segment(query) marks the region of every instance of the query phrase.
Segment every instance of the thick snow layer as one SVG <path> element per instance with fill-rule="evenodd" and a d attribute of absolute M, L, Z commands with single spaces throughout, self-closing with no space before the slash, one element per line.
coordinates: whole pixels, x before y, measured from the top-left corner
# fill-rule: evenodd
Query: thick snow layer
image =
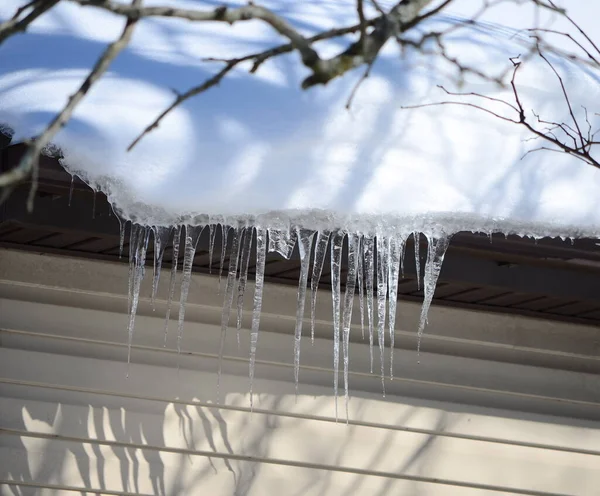
<path fill-rule="evenodd" d="M 302 91 L 299 84 L 308 73 L 294 53 L 265 62 L 255 75 L 242 66 L 216 87 L 181 106 L 129 153 L 126 146 L 174 99 L 173 90 L 184 91 L 216 72 L 223 64 L 203 61 L 204 57 L 231 57 L 259 51 L 286 41 L 259 22 L 240 23 L 233 26 L 151 18 L 140 23 L 130 47 L 116 59 L 108 75 L 90 93 L 66 128 L 53 141 L 63 149 L 66 167 L 106 193 L 125 217 L 152 224 L 173 224 L 195 215 L 230 216 L 265 215 L 301 220 L 306 227 L 325 225 L 371 231 L 382 222 L 405 225 L 407 232 L 436 224 L 447 230 L 499 230 L 535 235 L 596 235 L 600 234 L 600 172 L 563 154 L 547 152 L 525 153 L 536 146 L 523 129 L 468 107 L 449 106 L 406 111 L 402 106 L 445 99 L 438 84 L 451 85 L 449 64 L 409 49 L 401 57 L 393 43 L 384 51 L 348 112 L 344 106 L 362 71 L 356 71 L 326 86 Z M 12 37 L 0 47 L 0 120 L 14 128 L 16 141 L 39 132 L 76 89 L 103 48 L 119 34 L 123 21 L 108 13 L 67 3 L 42 16 L 26 34 Z M 481 26 L 460 30 L 448 45 L 450 52 L 489 72 L 506 67 L 509 58 L 525 51 L 526 35 L 503 26 L 530 27 L 534 18 L 532 9 L 513 7 L 492 10 Z M 276 9 L 305 34 L 357 22 L 353 0 L 269 1 L 262 4 Z M 548 118 L 567 120 L 567 110 L 557 81 L 543 62 L 534 60 L 525 65 L 518 81 L 526 105 Z M 598 78 L 588 71 L 555 58 L 564 73 L 578 115 L 582 104 L 591 105 L 590 117 L 597 126 Z M 461 0 L 431 23 L 452 23 L 478 9 L 481 2 Z M 600 12 L 594 1 L 568 1 L 572 14 L 586 27 Z M 472 78 L 463 89 L 511 99 L 510 92 Z M 7 19 L 23 1 L 5 0 L 0 6 L 0 18 Z M 348 39 L 318 44 L 321 54 L 335 54 Z M 213 8 L 213 2 L 166 1 L 156 3 Z M 543 25 L 560 27 L 551 16 L 542 16 Z"/>

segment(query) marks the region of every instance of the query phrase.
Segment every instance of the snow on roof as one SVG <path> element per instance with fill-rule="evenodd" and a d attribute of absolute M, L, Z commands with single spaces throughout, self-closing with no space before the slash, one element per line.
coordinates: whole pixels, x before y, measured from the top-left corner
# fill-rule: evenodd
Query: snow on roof
<path fill-rule="evenodd" d="M 259 22 L 225 25 L 150 18 L 139 24 L 131 46 L 115 60 L 108 75 L 95 87 L 54 142 L 64 150 L 66 167 L 106 193 L 125 216 L 154 224 L 170 224 L 192 214 L 236 216 L 268 214 L 297 217 L 317 228 L 323 221 L 358 226 L 365 230 L 384 220 L 421 227 L 433 221 L 446 224 L 447 230 L 499 230 L 536 235 L 594 235 L 600 232 L 600 172 L 563 154 L 546 152 L 524 153 L 537 146 L 524 129 L 470 108 L 449 106 L 409 110 L 400 107 L 445 99 L 438 85 L 451 86 L 448 64 L 410 49 L 402 57 L 392 43 L 380 56 L 370 77 L 361 87 L 349 111 L 345 107 L 360 70 L 324 86 L 302 91 L 299 84 L 308 73 L 294 53 L 265 62 L 255 74 L 248 74 L 248 65 L 232 73 L 217 87 L 183 104 L 129 153 L 126 146 L 174 99 L 173 90 L 183 92 L 218 70 L 222 64 L 202 61 L 206 57 L 231 57 L 271 47 L 285 41 Z M 123 22 L 112 14 L 67 3 L 42 16 L 26 34 L 12 37 L 0 47 L 0 121 L 13 127 L 16 141 L 38 133 L 78 86 L 106 43 L 117 37 Z M 511 11 L 505 8 L 475 28 L 458 31 L 448 49 L 481 68 L 505 67 L 509 58 L 523 51 L 524 34 L 487 21 L 526 23 L 530 10 Z M 274 1 L 266 2 L 308 35 L 327 28 L 357 22 L 352 1 Z M 526 106 L 551 117 L 566 119 L 566 110 L 557 81 L 540 61 L 527 62 L 518 80 Z M 597 101 L 597 78 L 585 70 L 558 60 L 565 72 L 575 108 Z M 474 2 L 460 1 L 432 23 L 448 23 L 468 14 Z M 511 94 L 488 83 L 473 80 L 464 89 L 510 99 Z M 582 0 L 568 3 L 587 23 L 594 8 Z M 8 18 L 21 2 L 10 0 L 0 5 L 0 18 Z M 324 54 L 337 52 L 346 40 L 318 44 Z M 167 4 L 197 7 L 207 2 L 171 1 Z"/>

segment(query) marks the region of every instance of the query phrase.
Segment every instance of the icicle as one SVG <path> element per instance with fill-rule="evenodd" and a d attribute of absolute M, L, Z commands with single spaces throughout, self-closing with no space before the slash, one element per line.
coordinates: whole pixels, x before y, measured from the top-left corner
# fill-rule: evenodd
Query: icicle
<path fill-rule="evenodd" d="M 342 323 L 343 329 L 343 351 L 344 373 L 345 404 L 346 416 L 346 420 L 348 423 L 349 383 L 349 340 L 353 305 L 357 275 L 358 255 L 360 247 L 360 240 L 359 235 L 348 233 L 348 267 L 345 292 Z"/>
<path fill-rule="evenodd" d="M 124 245 L 125 234 L 127 223 L 129 221 L 124 221 L 118 216 L 116 216 L 119 221 L 120 229 L 119 251 L 119 259 L 121 259 Z"/>
<path fill-rule="evenodd" d="M 378 340 L 380 351 L 381 373 L 381 377 L 383 392 L 384 397 L 385 395 L 384 367 L 385 333 L 386 304 L 389 257 L 389 253 L 387 245 L 387 239 L 381 235 L 377 235 L 377 288 Z"/>
<path fill-rule="evenodd" d="M 192 269 L 197 245 L 204 226 L 185 226 L 185 233 L 184 258 L 182 270 L 182 277 L 180 297 L 177 343 L 177 349 L 179 355 L 181 351 L 181 343 L 183 332 L 185 310 L 191 279 Z"/>
<path fill-rule="evenodd" d="M 311 277 L 311 342 L 314 346 L 315 324 L 316 303 L 318 286 L 322 271 L 328 245 L 331 233 L 329 230 L 318 232 L 318 236 L 315 251 L 313 265 L 313 269 Z"/>
<path fill-rule="evenodd" d="M 417 289 L 420 290 L 421 273 L 420 264 L 420 233 L 416 231 L 413 234 L 413 238 L 415 258 L 415 264 L 417 280 Z"/>
<path fill-rule="evenodd" d="M 214 224 L 210 224 L 209 227 L 209 274 L 212 274 L 212 270 L 213 256 L 215 240 L 216 230 L 216 225 Z"/>
<path fill-rule="evenodd" d="M 69 192 L 68 203 L 68 205 L 70 208 L 72 199 L 74 187 L 74 181 L 75 175 L 72 175 L 71 180 Z"/>
<path fill-rule="evenodd" d="M 127 377 L 129 376 L 129 367 L 131 359 L 131 351 L 135 320 L 139 299 L 140 287 L 144 276 L 146 255 L 150 232 L 150 228 L 136 225 L 132 227 L 132 242 L 130 245 L 130 293 L 129 297 L 130 303 L 129 308 L 128 337 L 128 357 L 127 362 L 128 366 Z"/>
<path fill-rule="evenodd" d="M 97 193 L 94 189 L 93 194 L 93 198 L 92 215 L 92 219 L 95 219 L 96 203 L 96 195 Z"/>
<path fill-rule="evenodd" d="M 427 316 L 429 308 L 431 304 L 445 254 L 450 242 L 450 236 L 444 235 L 438 237 L 428 236 L 428 254 L 425 268 L 424 285 L 424 297 L 418 330 L 418 338 L 417 351 L 419 356 L 422 335 L 427 322 Z"/>
<path fill-rule="evenodd" d="M 294 370 L 295 386 L 296 396 L 298 393 L 300 358 L 300 348 L 305 305 L 308 276 L 313 239 L 316 232 L 304 229 L 297 229 L 297 234 L 299 251 L 301 264 L 299 282 L 297 296 L 297 304 L 295 332 L 294 351 Z"/>
<path fill-rule="evenodd" d="M 250 362 L 249 367 L 250 389 L 250 405 L 252 411 L 253 405 L 253 386 L 256 354 L 263 294 L 266 256 L 266 233 L 265 229 L 256 227 L 257 251 L 257 256 L 255 282 L 255 290 L 253 304 L 253 311 L 251 332 L 250 339 Z"/>
<path fill-rule="evenodd" d="M 338 415 L 338 408 L 337 404 L 338 392 L 339 356 L 340 334 L 340 298 L 341 289 L 340 282 L 341 266 L 342 250 L 343 246 L 344 232 L 340 230 L 334 233 L 331 244 L 331 278 L 332 292 L 333 314 L 334 336 L 334 386 L 335 408 L 335 416 L 337 421 Z"/>
<path fill-rule="evenodd" d="M 361 331 L 362 339 L 365 339 L 364 312 L 364 277 L 363 242 L 363 237 L 359 236 L 358 240 L 357 257 L 357 273 L 359 293 L 359 303 L 360 315 Z"/>
<path fill-rule="evenodd" d="M 268 252 L 277 252 L 288 261 L 291 256 L 296 242 L 296 235 L 295 231 L 290 230 L 272 229 L 268 229 L 269 240 L 268 243 Z"/>
<path fill-rule="evenodd" d="M 391 236 L 389 239 L 389 255 L 390 259 L 389 268 L 388 290 L 389 294 L 389 310 L 388 319 L 390 342 L 390 378 L 393 379 L 393 366 L 395 339 L 395 324 L 397 301 L 399 270 L 400 263 L 404 249 L 405 239 L 400 237 Z"/>
<path fill-rule="evenodd" d="M 130 232 L 129 253 L 129 272 L 128 295 L 128 313 L 131 313 L 131 308 L 133 291 L 134 275 L 135 259 L 137 251 L 138 245 L 138 239 L 140 234 L 141 226 L 132 223 Z"/>
<path fill-rule="evenodd" d="M 172 228 L 168 227 L 154 227 L 153 229 L 155 246 L 154 249 L 154 269 L 152 287 L 152 293 L 151 298 L 153 310 L 155 310 L 155 300 L 159 282 L 164 252 L 171 234 Z"/>
<path fill-rule="evenodd" d="M 221 254 L 219 270 L 219 283 L 218 290 L 220 294 L 221 288 L 221 282 L 226 251 L 228 238 L 228 233 L 231 228 L 230 226 L 226 226 L 221 223 Z"/>
<path fill-rule="evenodd" d="M 169 287 L 169 293 L 167 303 L 167 309 L 165 318 L 164 335 L 164 346 L 166 347 L 167 338 L 172 302 L 174 295 L 179 254 L 180 240 L 183 226 L 176 226 L 173 242 L 172 264 Z"/>
<path fill-rule="evenodd" d="M 242 245 L 240 273 L 239 278 L 237 304 L 237 336 L 238 350 L 240 346 L 240 332 L 242 323 L 244 295 L 247 282 L 249 262 L 252 242 L 253 234 L 253 227 L 246 227 Z"/>
<path fill-rule="evenodd" d="M 363 254 L 365 266 L 365 284 L 367 311 L 368 328 L 369 338 L 370 366 L 370 372 L 373 373 L 373 356 L 374 312 L 373 306 L 374 262 L 374 238 L 366 235 L 363 239 Z"/>
<path fill-rule="evenodd" d="M 224 302 L 222 311 L 221 330 L 218 364 L 217 391 L 217 403 L 220 403 L 220 385 L 222 366 L 222 362 L 225 343 L 226 333 L 229 322 L 234 290 L 235 282 L 240 251 L 240 236 L 242 229 L 233 228 L 233 232 L 232 249 L 230 253 L 228 275 L 226 285 Z"/>

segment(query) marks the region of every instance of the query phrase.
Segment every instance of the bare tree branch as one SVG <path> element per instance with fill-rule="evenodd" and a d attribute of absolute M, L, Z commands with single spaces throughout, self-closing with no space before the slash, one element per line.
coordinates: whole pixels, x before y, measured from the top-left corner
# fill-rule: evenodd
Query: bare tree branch
<path fill-rule="evenodd" d="M 120 36 L 115 42 L 111 43 L 100 57 L 80 87 L 69 99 L 67 104 L 62 110 L 52 121 L 41 135 L 29 141 L 28 149 L 16 167 L 0 175 L 0 187 L 6 187 L 21 181 L 31 174 L 33 179 L 28 201 L 28 209 L 32 211 L 37 185 L 38 163 L 39 155 L 44 148 L 67 122 L 77 106 L 84 98 L 91 88 L 102 76 L 116 57 L 127 45 L 131 38 L 137 19 L 128 18 Z M 133 0 L 133 5 L 139 5 L 142 0 Z"/>
<path fill-rule="evenodd" d="M 34 0 L 19 8 L 13 17 L 0 25 L 0 45 L 9 37 L 19 32 L 25 31 L 30 24 L 41 15 L 57 4 L 61 0 Z M 30 8 L 32 8 L 31 12 L 21 19 L 20 18 L 21 14 Z"/>

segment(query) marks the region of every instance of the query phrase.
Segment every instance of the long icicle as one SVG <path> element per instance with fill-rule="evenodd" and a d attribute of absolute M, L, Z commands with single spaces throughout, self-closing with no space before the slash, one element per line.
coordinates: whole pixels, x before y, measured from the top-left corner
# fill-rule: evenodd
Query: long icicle
<path fill-rule="evenodd" d="M 191 279 L 193 264 L 197 245 L 204 226 L 191 226 L 187 225 L 185 229 L 184 259 L 182 269 L 182 278 L 180 294 L 180 299 L 178 323 L 177 348 L 178 356 L 181 352 L 181 343 L 183 335 L 183 331 L 185 314 L 185 310 Z"/>
<path fill-rule="evenodd" d="M 164 342 L 163 346 L 166 347 L 169 323 L 176 282 L 176 277 L 178 264 L 180 241 L 183 226 L 181 224 L 175 228 L 175 233 L 173 239 L 172 250 L 171 272 L 170 276 L 169 291 L 167 303 L 167 308 L 165 317 L 164 332 Z"/>
<path fill-rule="evenodd" d="M 294 372 L 296 396 L 298 395 L 300 360 L 300 349 L 305 305 L 311 250 L 315 231 L 297 228 L 297 234 L 299 251 L 301 264 L 297 298 L 296 318 L 294 348 Z"/>
<path fill-rule="evenodd" d="M 211 223 L 210 225 L 209 223 L 209 274 L 212 274 L 213 257 L 215 240 L 216 230 L 216 225 Z"/>
<path fill-rule="evenodd" d="M 140 235 L 142 228 L 140 225 L 132 223 L 130 231 L 129 254 L 129 267 L 128 300 L 128 314 L 132 314 L 131 313 L 133 290 L 134 277 L 135 259 L 137 253 L 138 245 L 138 239 Z"/>
<path fill-rule="evenodd" d="M 247 227 L 245 233 L 242 246 L 241 257 L 240 263 L 241 262 L 238 288 L 237 305 L 237 338 L 238 350 L 240 346 L 240 333 L 242 324 L 243 310 L 244 295 L 247 282 L 250 256 L 254 229 L 251 227 Z"/>
<path fill-rule="evenodd" d="M 266 230 L 257 226 L 256 231 L 257 253 L 255 284 L 255 290 L 253 304 L 252 324 L 250 338 L 250 361 L 249 368 L 250 390 L 250 408 L 253 409 L 253 387 L 257 346 L 264 285 L 266 254 L 267 241 L 266 238 Z"/>
<path fill-rule="evenodd" d="M 363 341 L 365 338 L 364 300 L 364 267 L 363 244 L 363 236 L 358 234 L 357 261 L 357 282 L 359 290 L 359 308 L 360 312 L 361 334 Z"/>
<path fill-rule="evenodd" d="M 229 261 L 229 266 L 225 292 L 224 302 L 222 312 L 220 341 L 218 363 L 217 390 L 217 403 L 220 403 L 220 387 L 222 368 L 222 364 L 227 328 L 228 328 L 235 284 L 238 263 L 240 252 L 240 237 L 244 228 L 233 228 L 232 245 Z"/>
<path fill-rule="evenodd" d="M 417 280 L 417 289 L 420 290 L 421 280 L 420 257 L 420 233 L 416 231 L 413 234 L 414 251 L 415 257 L 415 265 Z"/>
<path fill-rule="evenodd" d="M 418 333 L 417 353 L 420 358 L 420 353 L 421 341 L 424 329 L 427 324 L 427 316 L 433 297 L 445 255 L 450 242 L 451 236 L 443 234 L 438 237 L 432 235 L 427 236 L 428 242 L 427 259 L 425 267 L 424 286 L 424 299 L 421 312 Z"/>
<path fill-rule="evenodd" d="M 344 379 L 345 401 L 346 420 L 348 423 L 349 415 L 349 342 L 353 303 L 354 300 L 360 244 L 360 240 L 359 235 L 348 233 L 348 266 L 346 283 L 342 324 L 343 332 L 343 347 Z"/>
<path fill-rule="evenodd" d="M 383 394 L 385 396 L 385 341 L 386 300 L 387 294 L 388 264 L 389 253 L 387 245 L 387 239 L 381 234 L 377 236 L 377 308 L 378 318 L 377 325 L 379 349 L 380 349 L 381 375 Z"/>
<path fill-rule="evenodd" d="M 150 234 L 150 228 L 146 227 L 136 226 L 137 233 L 132 235 L 132 239 L 135 238 L 135 243 L 130 245 L 130 253 L 134 251 L 130 258 L 132 265 L 130 269 L 132 273 L 130 301 L 128 329 L 128 340 L 127 377 L 129 377 L 129 369 L 131 358 L 131 352 L 136 314 L 139 300 L 140 287 L 144 276 L 145 270 L 146 253 Z"/>
<path fill-rule="evenodd" d="M 365 286 L 367 313 L 369 342 L 370 364 L 370 373 L 373 373 L 373 368 L 374 320 L 373 296 L 374 290 L 374 238 L 370 236 L 365 236 L 363 239 L 363 254 L 365 266 Z"/>
<path fill-rule="evenodd" d="M 389 259 L 390 257 L 389 270 L 388 289 L 389 297 L 388 320 L 390 343 L 390 379 L 393 379 L 394 354 L 395 340 L 395 324 L 397 304 L 398 286 L 400 267 L 400 262 L 404 251 L 405 237 L 390 236 L 389 241 Z"/>
<path fill-rule="evenodd" d="M 231 227 L 223 224 L 221 224 L 221 252 L 219 270 L 218 288 L 219 294 L 221 290 L 221 283 L 225 257 L 228 239 L 228 234 Z"/>
<path fill-rule="evenodd" d="M 340 281 L 342 252 L 344 236 L 344 232 L 340 230 L 334 233 L 331 244 L 331 274 L 332 296 L 333 312 L 334 338 L 334 354 L 333 358 L 334 364 L 334 387 L 335 409 L 335 417 L 337 422 L 338 416 L 338 389 L 340 334 L 340 312 L 341 286 Z"/>
<path fill-rule="evenodd" d="M 322 270 L 331 233 L 330 231 L 325 230 L 318 233 L 314 257 L 312 274 L 311 277 L 311 342 L 314 346 L 315 330 L 315 316 L 316 310 L 317 292 L 320 278 L 322 274 Z"/>
<path fill-rule="evenodd" d="M 153 227 L 154 239 L 155 244 L 154 253 L 154 269 L 152 287 L 152 294 L 151 298 L 153 310 L 155 310 L 155 301 L 159 283 L 163 257 L 169 239 L 171 234 L 172 228 L 159 226 L 160 227 Z"/>

